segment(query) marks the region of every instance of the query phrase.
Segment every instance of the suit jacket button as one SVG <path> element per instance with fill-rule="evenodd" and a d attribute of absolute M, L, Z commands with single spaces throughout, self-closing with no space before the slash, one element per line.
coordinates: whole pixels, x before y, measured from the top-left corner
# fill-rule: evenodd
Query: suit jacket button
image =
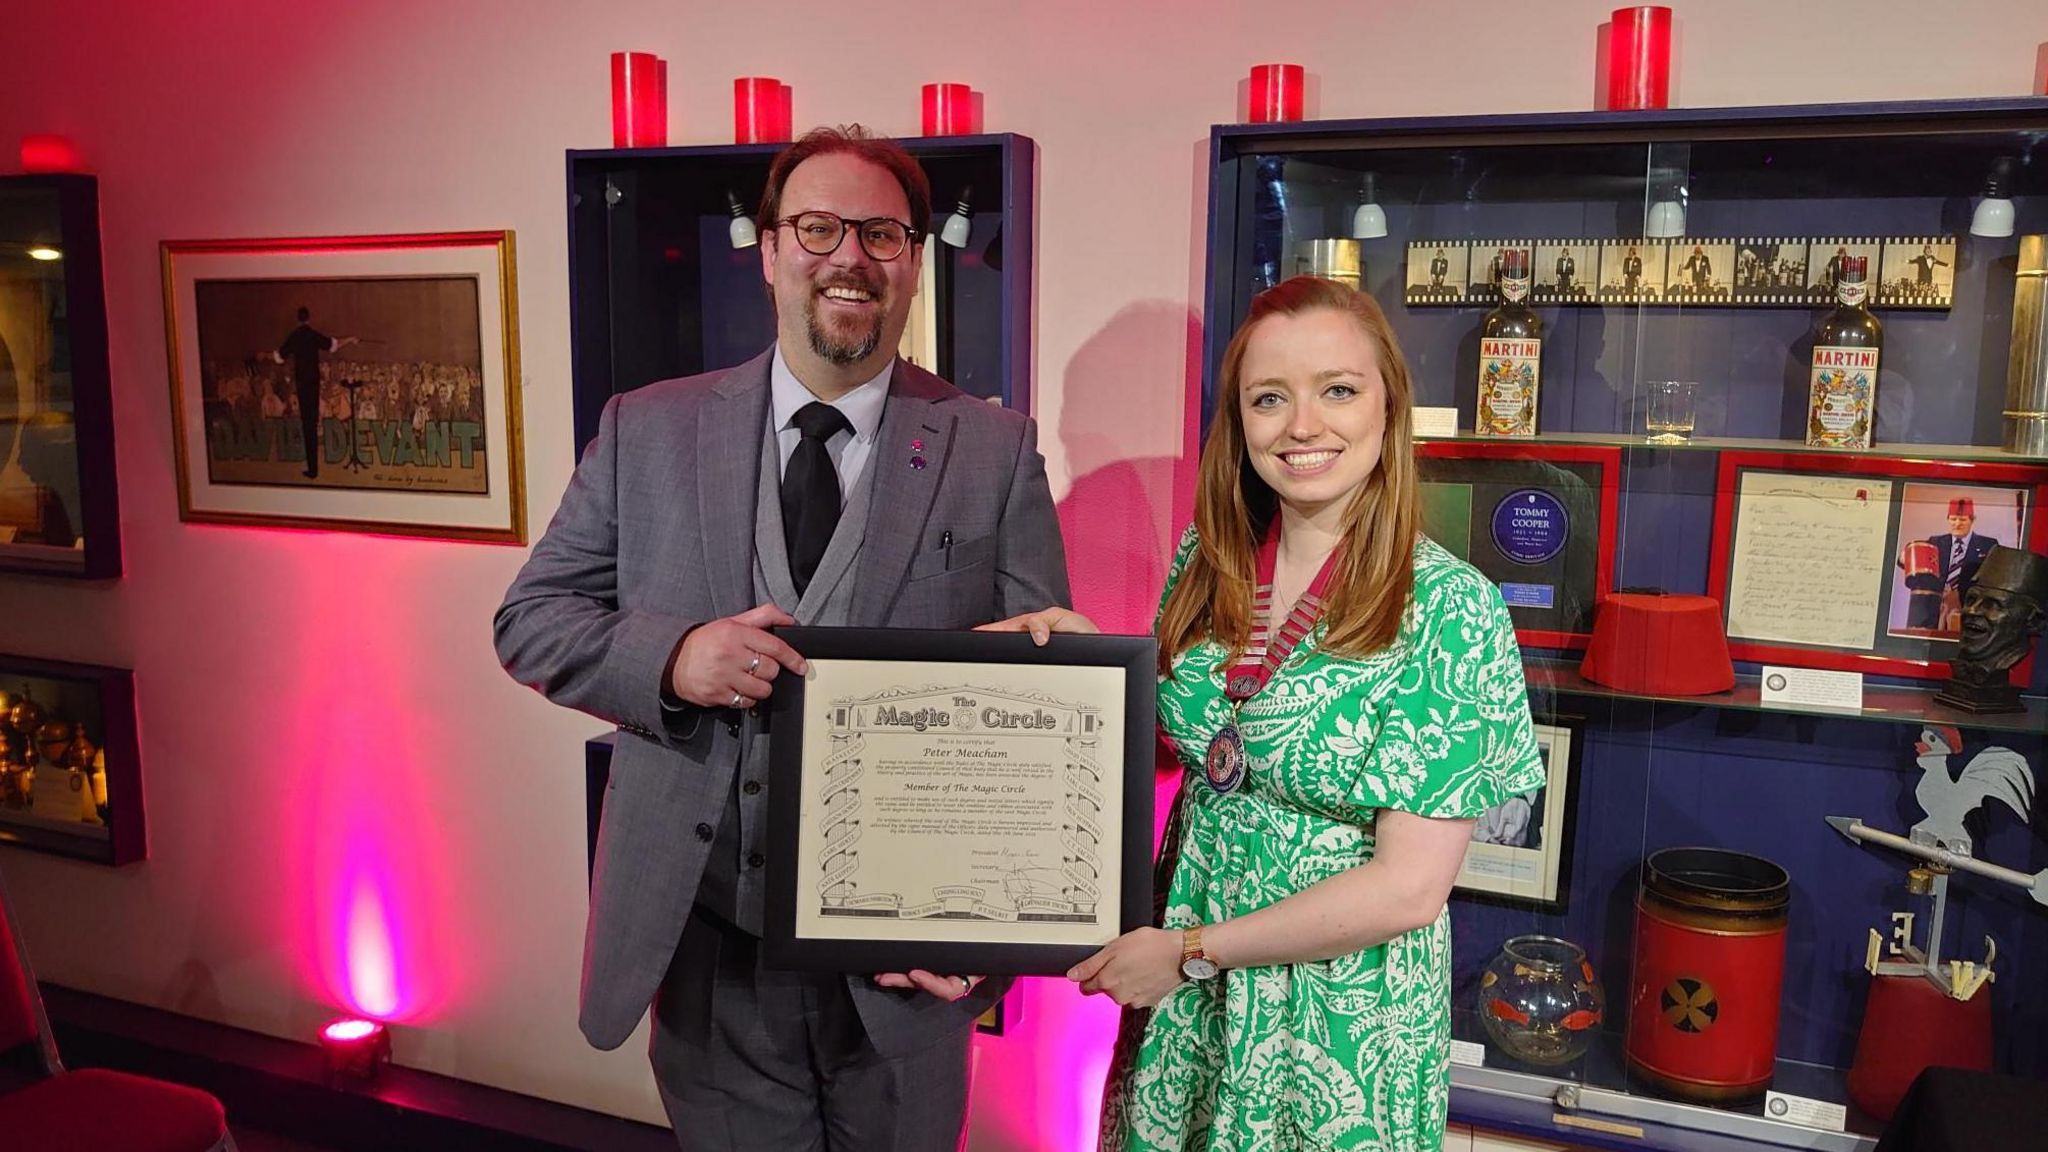
<path fill-rule="evenodd" d="M 737 737 L 740 733 L 740 723 L 736 720 L 728 720 L 725 725 L 727 731 L 730 736 Z"/>
<path fill-rule="evenodd" d="M 695 834 L 700 841 L 710 841 L 714 838 L 715 832 L 711 825 L 707 823 L 698 823 L 695 828 Z"/>
<path fill-rule="evenodd" d="M 757 794 L 762 790 L 762 786 L 759 781 L 749 780 L 742 785 L 742 792 L 748 795 L 753 795 Z"/>
<path fill-rule="evenodd" d="M 750 852 L 746 859 L 747 867 L 754 868 L 761 868 L 765 863 L 765 857 L 760 851 Z"/>

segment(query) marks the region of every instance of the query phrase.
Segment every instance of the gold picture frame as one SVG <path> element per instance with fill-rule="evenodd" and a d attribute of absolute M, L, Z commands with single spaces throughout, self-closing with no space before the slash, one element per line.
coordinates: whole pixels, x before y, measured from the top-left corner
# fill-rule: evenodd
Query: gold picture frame
<path fill-rule="evenodd" d="M 352 531 L 524 545 L 526 531 L 514 234 L 509 231 L 164 242 L 161 255 L 180 519 L 192 522 Z"/>

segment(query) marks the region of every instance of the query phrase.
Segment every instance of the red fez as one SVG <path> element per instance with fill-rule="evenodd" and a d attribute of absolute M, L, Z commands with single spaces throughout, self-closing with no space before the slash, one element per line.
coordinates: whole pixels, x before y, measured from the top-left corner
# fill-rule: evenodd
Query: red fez
<path fill-rule="evenodd" d="M 1964 497 L 1952 499 L 1949 503 L 1947 515 L 1951 517 L 1960 516 L 1974 518 L 1974 504 L 1971 498 Z"/>

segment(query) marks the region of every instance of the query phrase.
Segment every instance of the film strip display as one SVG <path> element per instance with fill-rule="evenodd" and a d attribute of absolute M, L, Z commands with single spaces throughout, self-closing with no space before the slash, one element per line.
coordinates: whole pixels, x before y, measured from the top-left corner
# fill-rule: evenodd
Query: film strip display
<path fill-rule="evenodd" d="M 1531 302 L 1558 305 L 1662 304 L 1677 306 L 1755 306 L 1824 307 L 1832 304 L 1843 258 L 1864 256 L 1872 280 L 1872 304 L 1880 308 L 1943 310 L 1953 306 L 1956 236 L 1713 237 L 1601 239 L 1422 240 L 1408 243 L 1404 299 L 1409 306 L 1495 304 L 1498 300 L 1497 267 L 1507 251 L 1520 250 L 1531 255 L 1533 275 Z"/>

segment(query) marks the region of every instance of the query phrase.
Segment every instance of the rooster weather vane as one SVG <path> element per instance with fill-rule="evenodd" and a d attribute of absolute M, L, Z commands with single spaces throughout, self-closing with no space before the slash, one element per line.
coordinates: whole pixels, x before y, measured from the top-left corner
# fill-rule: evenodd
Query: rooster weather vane
<path fill-rule="evenodd" d="M 1949 767 L 1962 747 L 1961 733 L 1953 726 L 1931 725 L 1923 728 L 1914 749 L 1922 775 L 1913 795 L 1926 816 L 1902 835 L 1870 827 L 1854 817 L 1828 816 L 1826 821 L 1850 840 L 1887 847 L 1926 862 L 1909 873 L 1908 890 L 1916 896 L 1932 896 L 1932 914 L 1924 949 L 1914 944 L 1914 913 L 1895 912 L 1889 941 L 1875 929 L 1870 930 L 1865 967 L 1874 975 L 1924 976 L 1953 999 L 1967 1001 L 1986 983 L 1994 980 L 1995 942 L 1987 935 L 1983 963 L 1949 959 L 1944 965 L 1940 955 L 1949 877 L 1956 872 L 1969 873 L 2029 890 L 2034 901 L 2048 906 L 2048 868 L 2031 875 L 1976 859 L 1964 818 L 1991 800 L 2007 806 L 2025 823 L 2035 796 L 2035 775 L 2025 759 L 2008 748 L 1988 746 L 1963 762 L 1959 773 Z"/>

